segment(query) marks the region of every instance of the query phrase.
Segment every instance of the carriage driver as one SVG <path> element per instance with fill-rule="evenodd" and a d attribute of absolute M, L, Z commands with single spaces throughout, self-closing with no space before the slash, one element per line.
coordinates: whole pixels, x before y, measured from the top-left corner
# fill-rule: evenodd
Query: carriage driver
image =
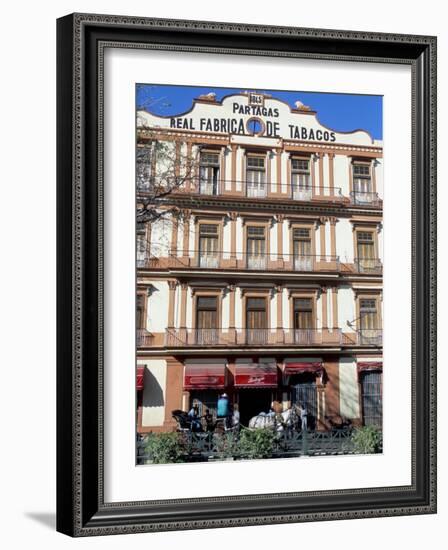
<path fill-rule="evenodd" d="M 197 401 L 194 401 L 192 407 L 188 413 L 188 418 L 190 419 L 191 423 L 191 431 L 193 432 L 197 432 L 202 430 L 202 429 L 199 412 L 199 407 Z"/>

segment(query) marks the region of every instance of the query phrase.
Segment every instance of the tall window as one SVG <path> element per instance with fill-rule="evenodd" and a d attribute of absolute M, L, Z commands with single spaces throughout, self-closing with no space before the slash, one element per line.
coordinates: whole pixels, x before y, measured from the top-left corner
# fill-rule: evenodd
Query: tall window
<path fill-rule="evenodd" d="M 200 172 L 199 170 L 200 180 L 199 184 L 200 186 L 199 192 L 202 194 L 211 195 L 216 195 L 218 192 L 219 170 L 220 158 L 218 153 L 202 152 L 200 155 Z"/>
<path fill-rule="evenodd" d="M 360 316 L 359 321 L 360 333 L 360 343 L 364 345 L 381 345 L 382 339 L 382 333 L 381 328 L 379 325 L 379 319 L 377 305 L 377 300 L 373 298 L 360 298 L 359 303 L 359 312 Z"/>
<path fill-rule="evenodd" d="M 247 196 L 257 198 L 266 197 L 265 161 L 265 158 L 260 156 L 253 156 L 249 155 L 247 158 L 247 168 L 246 172 L 247 188 Z"/>
<path fill-rule="evenodd" d="M 145 322 L 144 311 L 145 313 L 145 306 L 144 302 L 145 298 L 143 294 L 137 294 L 136 299 L 136 327 L 137 329 L 141 329 L 145 328 L 146 323 Z"/>
<path fill-rule="evenodd" d="M 266 269 L 266 256 L 265 227 L 259 226 L 247 226 L 247 264 L 249 269 Z"/>
<path fill-rule="evenodd" d="M 215 268 L 219 267 L 219 253 L 218 249 L 219 245 L 218 230 L 218 225 L 214 224 L 199 224 L 199 263 L 200 267 L 211 268 Z"/>
<path fill-rule="evenodd" d="M 293 243 L 294 265 L 294 269 L 300 271 L 312 271 L 313 263 L 310 228 L 293 228 Z"/>
<path fill-rule="evenodd" d="M 295 298 L 293 303 L 294 311 L 294 334 L 295 342 L 299 344 L 309 344 L 313 343 L 315 331 L 313 329 L 313 302 L 311 298 Z"/>
<path fill-rule="evenodd" d="M 196 323 L 197 329 L 197 335 L 196 342 L 202 344 L 213 344 L 217 342 L 218 336 L 218 329 L 217 296 L 198 296 L 197 301 Z"/>
<path fill-rule="evenodd" d="M 353 163 L 353 197 L 355 204 L 364 204 L 372 202 L 373 198 L 371 183 L 370 164 L 360 163 Z"/>
<path fill-rule="evenodd" d="M 381 381 L 382 373 L 379 371 L 368 371 L 361 374 L 361 387 L 363 410 L 363 421 L 364 425 L 373 425 L 381 428 L 382 424 L 382 385 Z"/>
<path fill-rule="evenodd" d="M 152 172 L 152 167 L 154 163 L 154 158 L 156 149 L 154 143 L 149 143 L 138 147 L 136 151 L 136 179 L 137 189 L 140 191 L 150 191 L 153 183 Z"/>
<path fill-rule="evenodd" d="M 359 271 L 364 272 L 374 271 L 377 266 L 378 262 L 375 256 L 375 248 L 374 235 L 372 231 L 359 231 L 356 233 L 357 243 L 357 266 Z"/>
<path fill-rule="evenodd" d="M 310 200 L 312 195 L 311 187 L 310 168 L 310 160 L 296 159 L 292 158 L 291 161 L 291 175 L 292 195 L 295 200 Z"/>
<path fill-rule="evenodd" d="M 247 338 L 247 343 L 254 344 L 262 344 L 267 343 L 267 321 L 266 298 L 262 298 L 248 297 L 246 301 L 246 316 Z"/>
<path fill-rule="evenodd" d="M 146 229 L 144 224 L 138 224 L 136 234 L 136 258 L 138 267 L 144 267 L 146 263 L 147 257 L 147 248 L 146 233 Z"/>

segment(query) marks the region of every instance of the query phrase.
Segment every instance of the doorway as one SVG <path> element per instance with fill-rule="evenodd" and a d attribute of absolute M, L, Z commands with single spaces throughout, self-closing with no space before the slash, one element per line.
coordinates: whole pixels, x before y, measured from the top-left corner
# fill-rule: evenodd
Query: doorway
<path fill-rule="evenodd" d="M 317 426 L 317 388 L 314 374 L 307 373 L 291 377 L 292 378 L 291 385 L 291 398 L 292 404 L 299 404 L 305 407 L 307 411 L 307 424 L 309 430 L 315 430 Z"/>
<path fill-rule="evenodd" d="M 239 393 L 239 400 L 240 422 L 242 425 L 247 426 L 251 418 L 261 413 L 261 412 L 268 413 L 270 409 L 272 401 L 272 389 L 261 389 L 242 389 Z"/>

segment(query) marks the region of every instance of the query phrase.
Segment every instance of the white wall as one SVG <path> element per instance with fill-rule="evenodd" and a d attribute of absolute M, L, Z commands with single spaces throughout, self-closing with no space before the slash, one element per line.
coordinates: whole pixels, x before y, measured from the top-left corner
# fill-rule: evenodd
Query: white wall
<path fill-rule="evenodd" d="M 377 234 L 378 244 L 378 257 L 383 263 L 383 245 L 384 229 L 385 228 L 381 227 Z"/>
<path fill-rule="evenodd" d="M 235 184 L 236 191 L 241 191 L 242 189 L 242 182 L 244 179 L 244 175 L 242 172 L 242 160 L 244 157 L 244 151 L 241 147 L 237 147 L 236 162 L 236 186 Z"/>
<path fill-rule="evenodd" d="M 223 228 L 223 238 L 222 243 L 223 241 L 222 249 L 224 253 L 223 254 L 223 258 L 229 258 L 230 256 L 231 244 L 231 226 L 233 222 L 229 220 L 227 220 Z"/>
<path fill-rule="evenodd" d="M 241 217 L 237 217 L 236 228 L 236 253 L 237 259 L 243 259 L 243 246 L 244 230 L 243 226 L 242 219 Z"/>
<path fill-rule="evenodd" d="M 328 154 L 325 154 L 323 158 L 323 179 L 324 191 L 324 195 L 329 195 L 330 190 L 329 189 L 329 184 L 330 180 L 329 175 L 329 158 Z"/>
<path fill-rule="evenodd" d="M 353 330 L 347 325 L 347 321 L 353 322 L 356 317 L 354 295 L 353 291 L 350 287 L 340 285 L 338 291 L 338 305 L 339 325 L 342 329 L 343 332 L 350 332 Z"/>
<path fill-rule="evenodd" d="M 155 280 L 150 283 L 155 288 L 148 300 L 147 311 L 147 330 L 151 332 L 165 332 L 168 322 L 168 308 L 167 306 L 169 298 L 169 290 L 167 282 Z"/>
<path fill-rule="evenodd" d="M 384 186 L 383 173 L 384 161 L 382 158 L 378 159 L 377 160 L 377 164 L 375 168 L 376 182 L 376 190 L 379 195 L 380 198 L 384 198 Z"/>
<path fill-rule="evenodd" d="M 326 248 L 325 255 L 328 256 L 331 254 L 331 235 L 330 222 L 327 221 L 325 224 L 325 240 Z"/>
<path fill-rule="evenodd" d="M 145 367 L 142 409 L 142 426 L 159 426 L 163 425 L 165 410 L 166 384 L 166 372 L 167 368 L 166 361 L 161 359 L 138 360 L 138 365 L 144 365 Z"/>
<path fill-rule="evenodd" d="M 360 417 L 359 394 L 358 374 L 357 371 L 356 361 L 348 357 L 341 357 L 339 363 L 339 382 L 340 404 L 340 413 L 342 417 L 350 418 L 351 419 Z"/>
<path fill-rule="evenodd" d="M 343 155 L 338 155 L 336 154 L 334 158 L 334 184 L 335 188 L 340 188 L 342 195 L 348 197 L 350 192 L 349 177 L 349 166 L 350 160 L 347 156 Z M 338 189 L 335 190 L 338 191 Z"/>
<path fill-rule="evenodd" d="M 354 259 L 354 245 L 353 226 L 348 219 L 344 218 L 339 218 L 339 220 L 336 224 L 336 252 L 339 257 L 341 262 L 346 263 L 353 263 Z"/>
<path fill-rule="evenodd" d="M 220 326 L 224 329 L 228 329 L 229 327 L 230 304 L 230 298 L 228 293 L 226 293 L 222 299 L 222 318 Z M 218 323 L 219 325 L 219 320 Z"/>

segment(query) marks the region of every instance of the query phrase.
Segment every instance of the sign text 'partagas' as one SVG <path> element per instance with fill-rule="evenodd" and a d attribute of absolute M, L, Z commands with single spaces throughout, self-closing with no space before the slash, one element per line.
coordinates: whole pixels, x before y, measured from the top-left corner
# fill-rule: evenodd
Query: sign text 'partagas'
<path fill-rule="evenodd" d="M 200 116 L 201 109 L 194 108 L 189 116 L 170 117 L 170 127 L 174 129 L 253 136 L 261 136 L 271 138 L 284 138 L 304 140 L 332 142 L 336 141 L 336 135 L 333 131 L 317 127 L 312 127 L 308 125 L 291 123 L 291 116 L 288 121 L 284 115 L 284 107 L 286 107 L 291 115 L 290 108 L 284 102 L 271 98 L 267 98 L 262 94 L 251 93 L 244 95 L 232 96 L 230 104 L 225 97 L 222 103 L 217 103 L 213 93 L 198 97 L 198 101 L 206 101 L 207 115 Z M 303 106 L 306 115 L 308 109 Z M 280 104 L 283 109 L 275 105 Z M 216 110 L 217 114 L 211 114 Z M 224 114 L 229 116 L 218 116 Z M 213 105 L 214 109 L 210 109 Z"/>

